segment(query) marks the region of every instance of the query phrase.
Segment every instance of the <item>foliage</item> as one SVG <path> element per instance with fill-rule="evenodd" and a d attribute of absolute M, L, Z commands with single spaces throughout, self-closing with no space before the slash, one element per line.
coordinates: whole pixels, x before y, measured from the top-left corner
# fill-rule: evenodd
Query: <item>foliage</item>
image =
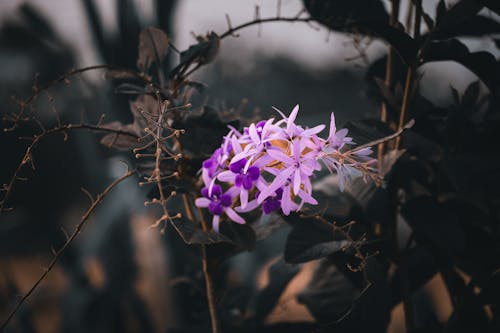
<path fill-rule="evenodd" d="M 229 23 L 228 31 L 196 36 L 196 43 L 179 54 L 179 62 L 171 66 L 168 59 L 175 50 L 168 35 L 162 29 L 150 27 L 139 32 L 138 23 L 126 25 L 138 39 L 136 69 L 117 67 L 130 64 L 115 63 L 103 36 L 91 1 L 84 2 L 94 21 L 93 27 L 100 46 L 107 50 L 109 64 L 69 72 L 53 82 L 64 82 L 87 70 L 104 69 L 117 87 L 114 92 L 130 96 L 131 123 L 122 122 L 66 123 L 58 121 L 52 129 L 43 127 L 33 136 L 11 180 L 4 185 L 0 211 L 10 215 L 10 194 L 28 165 L 33 165 L 33 151 L 44 138 L 58 132 L 67 135 L 74 130 L 87 130 L 102 133 L 101 143 L 111 149 L 133 153 L 140 186 L 150 188 L 147 206 L 157 206 L 160 213 L 154 225 L 167 232 L 174 231 L 187 245 L 201 248 L 208 311 L 213 331 L 277 331 L 285 327 L 265 322 L 287 287 L 305 263 L 315 262 L 316 266 L 307 287 L 296 296 L 314 318 L 314 322 L 290 324 L 286 329 L 292 332 L 327 331 L 351 332 L 359 330 L 362 322 L 376 332 L 387 332 L 391 311 L 402 302 L 408 331 L 462 332 L 471 331 L 494 332 L 499 329 L 500 205 L 500 163 L 497 144 L 500 140 L 500 62 L 488 51 L 470 51 L 461 38 L 483 38 L 500 32 L 499 21 L 482 14 L 485 9 L 500 15 L 496 1 L 462 0 L 448 8 L 444 0 L 437 2 L 435 14 L 425 13 L 421 0 L 407 1 L 414 10 L 414 22 L 398 23 L 399 0 L 393 0 L 389 12 L 381 1 L 303 0 L 304 5 L 310 16 L 274 17 L 263 19 L 258 15 L 253 21 L 234 27 Z M 239 114 L 200 103 L 194 96 L 205 93 L 203 84 L 190 79 L 192 73 L 214 61 L 225 38 L 246 26 L 274 21 L 303 22 L 315 21 L 332 30 L 385 41 L 389 48 L 388 55 L 368 65 L 366 72 L 367 89 L 374 103 L 381 105 L 381 115 L 346 125 L 361 151 L 373 146 L 378 148 L 378 175 L 364 182 L 361 178 L 346 185 L 346 194 L 334 190 L 327 175 L 317 187 L 317 206 L 274 213 L 266 218 L 254 211 L 245 216 L 247 224 L 222 223 L 219 230 L 208 225 L 214 216 L 194 203 L 204 185 L 198 172 L 226 137 L 256 124 Z M 266 287 L 245 297 L 230 288 L 222 294 L 222 283 L 215 278 L 236 254 L 258 248 L 261 242 L 285 223 L 290 230 L 281 258 L 269 268 L 269 281 Z M 422 95 L 418 85 L 423 64 L 452 60 L 476 74 L 478 80 L 470 84 L 462 94 L 452 87 L 453 104 L 436 106 Z M 413 312 L 415 301 L 411 296 L 437 274 L 442 276 L 453 305 L 453 312 L 447 322 L 418 321 Z M 6 130 L 11 131 L 40 120 L 28 107 L 49 84 L 21 103 L 18 113 L 5 115 Z M 204 307 L 205 319 L 183 328 L 186 332 L 206 330 L 209 320 Z M 409 226 L 409 236 L 400 237 L 401 226 Z M 103 196 L 91 203 L 90 213 Z M 305 185 L 298 183 L 295 195 Z M 63 252 L 58 251 L 54 263 Z"/>

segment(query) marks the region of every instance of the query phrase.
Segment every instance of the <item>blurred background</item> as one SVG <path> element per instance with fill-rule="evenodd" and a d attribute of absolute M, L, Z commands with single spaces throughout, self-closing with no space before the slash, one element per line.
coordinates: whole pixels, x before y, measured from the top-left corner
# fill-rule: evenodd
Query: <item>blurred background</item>
<path fill-rule="evenodd" d="M 147 192 L 137 187 L 135 180 L 128 180 L 104 202 L 76 242 L 66 252 L 60 262 L 18 314 L 5 332 L 165 332 L 184 323 L 202 321 L 207 315 L 205 305 L 185 297 L 189 288 L 193 300 L 200 298 L 202 276 L 196 276 L 197 249 L 189 248 L 167 230 L 166 235 L 148 227 L 155 219 L 155 212 L 143 207 Z M 65 0 L 5 0 L 0 3 L 0 108 L 2 113 L 13 112 L 18 108 L 15 101 L 30 97 L 34 86 L 43 85 L 72 69 L 99 64 L 108 64 L 128 68 L 136 68 L 138 34 L 143 27 L 156 26 L 166 31 L 177 49 L 184 50 L 195 41 L 192 34 L 221 33 L 227 29 L 225 14 L 229 15 L 233 26 L 253 19 L 258 4 L 261 17 L 275 16 L 278 1 L 232 0 Z M 221 109 L 241 109 L 249 113 L 259 109 L 263 117 L 272 114 L 271 105 L 289 111 L 296 103 L 301 105 L 300 122 L 309 125 L 328 122 L 330 111 L 335 111 L 339 123 L 378 116 L 379 107 L 372 99 L 366 84 L 367 68 L 385 54 L 387 46 L 379 41 L 357 41 L 351 35 L 330 31 L 317 24 L 285 23 L 280 22 L 250 27 L 239 32 L 239 37 L 224 39 L 217 61 L 195 74 L 196 79 L 207 84 L 206 103 Z M 77 132 L 65 142 L 62 136 L 49 138 L 38 147 L 34 155 L 36 171 L 25 171 L 29 181 L 19 183 L 11 199 L 15 211 L 0 216 L 0 320 L 11 309 L 18 297 L 27 291 L 52 257 L 51 248 L 58 249 L 89 204 L 80 187 L 96 194 L 124 171 L 118 160 L 133 161 L 130 153 L 117 156 L 101 145 L 94 134 Z M 55 123 L 55 111 L 66 121 L 82 119 L 96 121 L 103 112 L 108 120 L 131 121 L 127 96 L 115 94 L 113 83 L 99 70 L 76 77 L 67 84 L 58 84 L 39 97 L 34 107 L 41 120 L 48 125 Z M 252 290 L 266 284 L 267 267 L 283 248 L 288 227 L 283 227 L 249 254 L 243 254 L 232 260 L 226 283 L 239 284 Z M 420 87 L 422 95 L 438 105 L 445 105 L 452 100 L 450 84 L 461 93 L 476 77 L 471 73 L 453 62 L 424 65 Z M 305 287 L 311 275 L 313 263 L 304 266 L 288 287 L 281 302 L 266 320 L 271 322 L 290 321 L 315 321 L 305 306 L 297 302 L 292 295 Z M 0 133 L 0 184 L 9 180 L 24 152 L 25 142 L 17 139 L 39 130 L 34 126 L 21 128 L 13 133 Z M 444 322 L 451 313 L 450 299 L 437 274 L 418 292 L 430 310 L 418 314 L 416 319 L 424 321 L 430 316 Z M 485 49 L 498 56 L 499 52 L 490 38 L 464 40 L 471 50 Z M 304 7 L 300 0 L 282 0 L 281 16 L 295 16 Z M 394 307 L 388 332 L 404 332 L 402 307 Z M 434 8 L 438 1 L 426 0 L 423 8 Z M 177 54 L 171 53 L 171 63 L 176 64 Z M 359 56 L 360 47 L 364 50 L 365 58 Z M 188 255 L 178 257 L 180 250 Z M 407 9 L 402 6 L 401 18 Z"/>

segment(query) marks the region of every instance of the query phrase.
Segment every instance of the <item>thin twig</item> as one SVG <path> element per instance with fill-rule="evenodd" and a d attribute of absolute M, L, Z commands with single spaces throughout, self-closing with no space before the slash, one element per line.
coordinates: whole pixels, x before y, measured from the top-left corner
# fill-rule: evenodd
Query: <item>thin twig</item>
<path fill-rule="evenodd" d="M 4 131 L 12 131 L 17 127 L 18 123 L 22 118 L 26 107 L 30 105 L 40 94 L 48 89 L 55 84 L 62 82 L 66 82 L 70 77 L 89 71 L 94 70 L 103 69 L 119 71 L 123 71 L 149 84 L 154 84 L 154 82 L 144 74 L 131 70 L 104 64 L 105 65 L 96 65 L 72 70 L 64 74 L 58 78 L 53 80 L 46 84 L 41 87 L 36 87 L 34 93 L 29 97 L 23 101 L 19 102 L 21 109 L 15 116 L 14 114 L 13 125 L 9 128 L 5 128 Z"/>
<path fill-rule="evenodd" d="M 6 327 L 20 308 L 33 293 L 59 260 L 64 251 L 66 250 L 79 234 L 81 230 L 89 218 L 96 208 L 111 191 L 113 188 L 126 179 L 136 174 L 136 172 L 132 170 L 128 170 L 125 174 L 111 183 L 103 192 L 99 194 L 85 213 L 73 232 L 66 241 L 62 247 L 58 250 L 48 266 L 26 294 L 18 301 L 16 305 L 4 321 L 0 327 L 0 332 L 3 332 Z"/>
<path fill-rule="evenodd" d="M 32 154 L 37 145 L 45 138 L 50 135 L 58 133 L 65 133 L 66 131 L 77 130 L 89 130 L 93 131 L 115 133 L 119 135 L 132 136 L 130 137 L 138 138 L 138 136 L 130 132 L 92 124 L 67 124 L 52 128 L 52 129 L 45 130 L 41 133 L 31 138 L 32 142 L 27 147 L 24 155 L 21 161 L 15 171 L 8 184 L 3 187 L 4 193 L 2 200 L 0 203 L 0 213 L 1 213 L 7 210 L 6 205 L 12 191 L 14 185 L 25 165 L 32 161 Z"/>
<path fill-rule="evenodd" d="M 219 36 L 221 40 L 222 39 L 234 35 L 235 32 L 249 26 L 265 23 L 272 22 L 309 22 L 316 21 L 310 17 L 305 18 L 301 18 L 297 15 L 293 17 L 282 17 L 278 16 L 270 18 L 260 19 L 262 18 L 257 18 L 253 20 L 239 25 L 235 27 L 230 28 Z"/>

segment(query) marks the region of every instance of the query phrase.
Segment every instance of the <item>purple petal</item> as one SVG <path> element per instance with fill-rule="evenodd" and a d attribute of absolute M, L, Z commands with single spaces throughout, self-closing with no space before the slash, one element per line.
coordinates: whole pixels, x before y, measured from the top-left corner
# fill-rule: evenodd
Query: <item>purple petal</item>
<path fill-rule="evenodd" d="M 205 187 L 201 189 L 201 193 L 204 197 L 209 198 L 209 192 L 207 187 Z"/>
<path fill-rule="evenodd" d="M 299 105 L 297 104 L 292 111 L 287 121 L 287 127 L 286 129 L 288 133 L 293 129 L 294 123 L 299 110 Z"/>
<path fill-rule="evenodd" d="M 260 174 L 260 169 L 257 167 L 253 166 L 248 169 L 247 173 L 252 181 L 256 181 L 259 178 Z"/>
<path fill-rule="evenodd" d="M 301 136 L 306 137 L 314 135 L 320 133 L 326 126 L 322 124 L 309 129 L 303 130 L 305 131 L 301 133 Z"/>
<path fill-rule="evenodd" d="M 202 207 L 200 208 L 208 207 L 211 202 L 212 201 L 206 198 L 197 198 L 195 201 L 196 208 L 197 207 Z"/>
<path fill-rule="evenodd" d="M 244 190 L 241 190 L 240 195 L 241 208 L 246 208 L 246 206 L 248 203 L 248 191 L 246 189 L 242 189 Z"/>
<path fill-rule="evenodd" d="M 244 177 L 243 175 L 243 180 L 242 184 L 244 189 L 249 190 L 253 187 L 253 182 L 250 176 L 246 175 Z"/>
<path fill-rule="evenodd" d="M 277 175 L 271 184 L 265 189 L 261 192 L 258 198 L 258 202 L 261 203 L 268 197 L 274 194 L 280 187 L 284 186 L 287 181 L 294 171 L 294 169 L 292 168 L 287 168 Z"/>
<path fill-rule="evenodd" d="M 255 124 L 251 124 L 249 128 L 249 134 L 251 139 L 255 142 L 260 142 L 260 137 L 257 131 Z"/>
<path fill-rule="evenodd" d="M 208 208 L 210 212 L 211 213 L 215 215 L 221 215 L 224 211 L 224 210 L 220 202 L 216 201 L 211 201 L 208 207 Z"/>
<path fill-rule="evenodd" d="M 269 214 L 280 209 L 281 204 L 280 200 L 278 200 L 274 198 L 268 198 L 262 203 L 262 207 L 264 214 Z"/>
<path fill-rule="evenodd" d="M 257 208 L 259 205 L 256 199 L 248 202 L 245 208 L 244 208 L 240 206 L 235 208 L 235 211 L 241 213 L 243 213 L 251 211 Z"/>
<path fill-rule="evenodd" d="M 230 164 L 229 167 L 230 170 L 234 173 L 241 173 L 241 172 L 245 165 L 247 161 L 246 159 L 242 159 L 238 161 Z"/>
<path fill-rule="evenodd" d="M 284 190 L 281 202 L 281 206 L 282 210 L 285 215 L 289 215 L 291 211 L 295 211 L 297 207 L 297 205 L 292 201 L 290 193 L 290 188 L 286 187 Z"/>
<path fill-rule="evenodd" d="M 288 164 L 290 164 L 294 163 L 294 160 L 285 154 L 280 150 L 274 149 L 272 149 L 267 151 L 267 154 L 278 161 Z"/>
<path fill-rule="evenodd" d="M 220 216 L 218 215 L 214 215 L 212 222 L 212 228 L 214 231 L 219 232 Z"/>
<path fill-rule="evenodd" d="M 217 196 L 217 197 L 221 195 L 222 193 L 222 189 L 220 185 L 213 185 L 212 189 L 211 190 L 211 196 Z"/>
<path fill-rule="evenodd" d="M 232 220 L 237 223 L 241 224 L 245 224 L 245 220 L 240 216 L 231 208 L 227 208 L 226 211 L 227 216 Z"/>
<path fill-rule="evenodd" d="M 301 181 L 300 169 L 296 169 L 295 172 L 293 186 L 293 191 L 295 195 L 297 195 L 300 189 Z"/>
<path fill-rule="evenodd" d="M 227 194 L 223 194 L 220 198 L 220 204 L 221 202 L 222 206 L 227 207 L 231 206 L 232 203 L 232 199 L 231 195 Z"/>
<path fill-rule="evenodd" d="M 335 117 L 333 111 L 331 114 L 330 127 L 328 141 L 332 140 L 336 133 Z"/>
<path fill-rule="evenodd" d="M 224 171 L 217 175 L 217 179 L 223 182 L 233 182 L 235 179 L 235 174 L 231 171 L 227 171 L 229 170 L 225 171 Z"/>
<path fill-rule="evenodd" d="M 236 175 L 234 182 L 236 187 L 241 187 L 242 185 L 242 181 L 243 183 L 244 176 L 240 174 Z"/>
<path fill-rule="evenodd" d="M 204 163 L 202 164 L 203 168 L 207 169 L 211 168 L 214 162 L 215 161 L 212 158 L 208 159 L 202 162 Z"/>

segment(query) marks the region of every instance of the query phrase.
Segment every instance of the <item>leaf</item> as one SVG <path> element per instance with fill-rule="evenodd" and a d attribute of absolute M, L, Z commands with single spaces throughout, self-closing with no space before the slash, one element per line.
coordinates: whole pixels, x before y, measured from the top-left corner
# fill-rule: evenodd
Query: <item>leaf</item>
<path fill-rule="evenodd" d="M 449 9 L 446 11 L 444 11 L 445 4 L 440 2 L 437 7 L 437 12 L 438 18 L 436 24 L 436 31 L 452 31 L 456 28 L 461 24 L 472 16 L 476 15 L 484 6 L 481 0 L 461 0 Z"/>
<path fill-rule="evenodd" d="M 220 46 L 220 38 L 215 32 L 211 32 L 205 36 L 197 36 L 198 44 L 190 45 L 188 49 L 182 52 L 181 52 L 179 65 L 174 68 L 170 73 L 170 77 L 173 77 L 179 73 L 183 73 L 193 64 L 197 64 L 202 65 L 207 64 L 213 61 L 216 57 L 218 53 Z"/>
<path fill-rule="evenodd" d="M 386 281 L 385 272 L 379 263 L 372 258 L 365 269 L 368 280 L 365 285 L 360 288 L 355 285 L 339 267 L 326 260 L 321 261 L 306 289 L 298 295 L 298 301 L 306 306 L 311 313 L 322 326 L 334 332 L 362 332 L 366 327 L 370 327 L 370 332 L 386 332 L 390 317 L 390 304 L 387 296 L 390 291 Z"/>
<path fill-rule="evenodd" d="M 454 61 L 462 65 L 478 76 L 478 78 L 486 84 L 492 93 L 495 93 L 500 83 L 500 66 L 493 55 L 491 53 L 483 51 L 477 52 L 470 52 L 464 44 L 456 39 L 446 40 L 448 41 L 435 42 L 431 42 L 423 55 L 423 62 L 448 61 Z"/>
<path fill-rule="evenodd" d="M 291 263 L 302 263 L 328 256 L 345 248 L 349 243 L 344 239 L 340 239 L 339 235 L 336 234 L 331 227 L 312 218 L 301 218 L 296 214 L 291 214 L 290 216 L 284 217 L 286 221 L 291 222 L 294 227 L 288 236 L 285 248 L 284 257 L 286 262 Z"/>
<path fill-rule="evenodd" d="M 304 5 L 314 19 L 331 29 L 337 31 L 351 32 L 364 34 L 381 38 L 390 43 L 406 63 L 410 63 L 414 60 L 418 50 L 418 46 L 414 39 L 403 31 L 388 24 L 389 17 L 382 2 L 377 0 L 363 1 L 365 0 L 304 0 Z"/>
<path fill-rule="evenodd" d="M 342 319 L 350 310 L 353 300 L 359 295 L 359 291 L 355 287 L 336 267 L 324 259 L 314 271 L 313 276 L 306 289 L 297 296 L 298 301 L 306 306 L 313 316 L 321 323 L 331 323 Z"/>
<path fill-rule="evenodd" d="M 115 88 L 115 93 L 119 94 L 138 95 L 142 95 L 146 93 L 146 91 L 144 87 L 129 83 L 122 83 Z"/>
<path fill-rule="evenodd" d="M 463 251 L 465 244 L 465 235 L 462 223 L 453 212 L 448 210 L 441 204 L 437 202 L 434 198 L 426 196 L 421 196 L 408 201 L 403 205 L 401 213 L 414 231 L 417 239 L 430 245 L 444 255 L 451 257 Z"/>
<path fill-rule="evenodd" d="M 497 34 L 500 33 L 500 23 L 497 21 L 488 17 L 477 15 L 466 19 L 465 21 L 458 25 L 452 28 L 444 29 L 445 28 L 437 29 L 432 35 L 433 40 L 440 40 L 447 39 L 455 37 L 482 37 L 485 35 Z"/>
<path fill-rule="evenodd" d="M 279 215 L 275 214 L 271 214 L 269 215 L 263 215 L 258 222 L 251 225 L 256 235 L 257 240 L 261 240 L 265 239 L 271 235 L 274 231 L 280 228 L 285 225 L 285 221 Z"/>
<path fill-rule="evenodd" d="M 137 68 L 143 72 L 147 72 L 155 61 L 158 66 L 162 64 L 168 53 L 169 47 L 169 39 L 165 32 L 157 28 L 150 27 L 141 31 L 139 38 Z"/>
<path fill-rule="evenodd" d="M 282 259 L 280 259 L 268 269 L 269 282 L 265 288 L 264 288 L 257 294 L 255 304 L 255 314 L 254 319 L 258 325 L 262 324 L 271 311 L 273 310 L 281 295 L 290 281 L 295 277 L 299 270 L 298 266 L 286 264 Z"/>
<path fill-rule="evenodd" d="M 203 245 L 225 242 L 232 242 L 228 237 L 221 233 L 218 233 L 212 230 L 208 231 L 204 231 L 199 224 L 186 220 L 181 218 L 170 221 L 185 243 L 190 244 L 205 244 Z"/>

